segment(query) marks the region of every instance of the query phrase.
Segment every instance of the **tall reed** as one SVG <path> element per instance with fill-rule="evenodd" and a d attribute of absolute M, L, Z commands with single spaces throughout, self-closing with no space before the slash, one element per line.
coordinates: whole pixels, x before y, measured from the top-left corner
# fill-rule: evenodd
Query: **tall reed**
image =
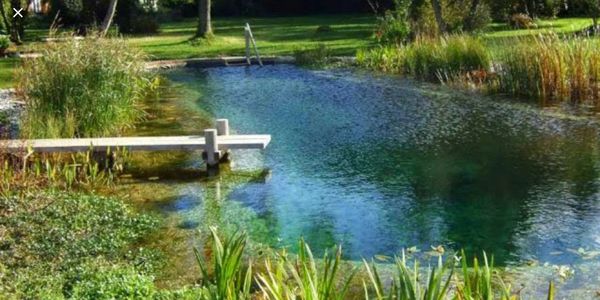
<path fill-rule="evenodd" d="M 103 39 L 90 37 L 83 40 L 69 39 L 65 42 L 50 44 L 45 47 L 40 58 L 24 60 L 23 66 L 17 72 L 17 89 L 26 101 L 26 111 L 21 126 L 22 136 L 30 138 L 85 137 L 99 136 L 118 133 L 124 127 L 130 126 L 142 115 L 136 104 L 140 100 L 151 83 L 144 68 L 144 57 L 139 51 L 129 47 L 123 39 Z"/>
<path fill-rule="evenodd" d="M 533 39 L 524 40 L 512 46 L 510 50 L 500 54 L 497 60 L 501 68 L 497 90 L 506 93 L 538 100 L 545 104 L 560 102 L 600 106 L 600 53 L 597 49 L 600 43 L 595 40 L 580 37 L 569 39 L 564 39 L 554 34 L 540 35 Z"/>
<path fill-rule="evenodd" d="M 417 38 L 413 43 L 402 45 L 386 46 L 367 51 L 359 51 L 356 58 L 359 64 L 369 68 L 408 75 L 421 79 L 433 81 L 439 81 L 451 76 L 458 76 L 472 71 L 489 70 L 491 65 L 490 53 L 479 39 L 466 35 L 452 35 L 441 38 Z"/>

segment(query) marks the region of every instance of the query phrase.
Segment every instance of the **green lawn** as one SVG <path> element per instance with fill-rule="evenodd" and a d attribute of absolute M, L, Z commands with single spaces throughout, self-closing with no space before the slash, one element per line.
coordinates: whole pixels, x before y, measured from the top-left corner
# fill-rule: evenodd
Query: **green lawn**
<path fill-rule="evenodd" d="M 243 55 L 245 47 L 243 27 L 246 22 L 251 24 L 261 55 L 289 55 L 298 49 L 313 48 L 321 44 L 327 45 L 334 55 L 354 55 L 357 49 L 373 46 L 374 41 L 372 35 L 375 18 L 369 15 L 325 15 L 321 16 L 260 18 L 216 18 L 213 22 L 215 37 L 211 42 L 190 40 L 195 32 L 196 20 L 163 23 L 159 34 L 144 36 L 126 36 L 128 42 L 146 52 L 152 60 L 216 56 L 225 55 Z M 567 33 L 579 31 L 587 26 L 591 25 L 591 20 L 582 18 L 566 18 L 538 21 L 536 29 L 513 30 L 503 23 L 492 23 L 482 35 L 494 50 L 510 45 L 512 39 L 552 31 Z M 12 69 L 16 66 L 17 60 L 0 60 L 0 88 L 11 86 L 13 82 Z M 40 41 L 46 34 L 46 30 L 27 30 L 27 43 L 20 49 L 34 51 L 45 44 Z M 317 33 L 317 28 L 322 25 L 328 25 L 333 29 L 329 32 Z"/>
<path fill-rule="evenodd" d="M 583 29 L 592 25 L 592 20 L 589 18 L 563 18 L 557 19 L 540 20 L 536 22 L 537 28 L 516 30 L 511 28 L 505 23 L 493 23 L 488 26 L 483 36 L 489 39 L 496 39 L 520 37 L 546 33 L 546 32 L 551 31 L 558 33 L 566 34 L 580 31 Z"/>
<path fill-rule="evenodd" d="M 322 42 L 337 55 L 354 55 L 357 49 L 367 47 L 373 42 L 371 38 L 373 30 L 374 18 L 370 16 L 319 16 L 275 18 L 257 18 L 245 19 L 239 18 L 215 19 L 214 24 L 215 39 L 208 42 L 199 43 L 194 41 L 190 41 L 190 37 L 195 33 L 196 21 L 192 20 L 183 22 L 162 24 L 161 33 L 155 36 L 137 37 L 129 37 L 130 44 L 139 47 L 149 54 L 152 59 L 165 59 L 199 57 L 226 55 L 243 55 L 245 47 L 243 26 L 246 22 L 250 23 L 261 54 L 270 55 L 289 55 L 295 50 L 305 48 L 313 48 Z M 328 32 L 317 33 L 317 28 L 322 25 L 331 26 L 332 30 Z"/>
<path fill-rule="evenodd" d="M 5 88 L 9 88 L 13 86 L 14 73 L 14 69 L 18 63 L 18 59 L 12 58 L 8 58 L 4 59 L 0 59 L 0 88 L 4 89 Z"/>

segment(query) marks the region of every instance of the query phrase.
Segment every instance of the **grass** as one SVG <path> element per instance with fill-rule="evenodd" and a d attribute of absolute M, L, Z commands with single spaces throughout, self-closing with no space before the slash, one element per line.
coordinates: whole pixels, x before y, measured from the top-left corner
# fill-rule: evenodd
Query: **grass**
<path fill-rule="evenodd" d="M 91 137 L 118 134 L 124 128 L 132 125 L 142 115 L 137 105 L 145 96 L 152 84 L 145 69 L 144 57 L 139 51 L 126 45 L 122 39 L 86 39 L 82 41 L 71 40 L 47 46 L 42 53 L 42 57 L 26 61 L 17 73 L 17 90 L 23 97 L 26 103 L 26 112 L 21 124 L 21 134 L 27 138 L 54 138 Z"/>
<path fill-rule="evenodd" d="M 260 51 L 264 55 L 290 55 L 297 49 L 316 48 L 322 43 L 335 55 L 354 55 L 356 49 L 370 46 L 373 42 L 371 38 L 375 21 L 375 17 L 356 15 L 341 15 L 339 16 L 324 16 L 265 18 L 214 18 L 214 39 L 208 42 L 198 42 L 190 41 L 190 37 L 194 35 L 196 27 L 196 20 L 190 20 L 183 22 L 161 24 L 161 32 L 154 36 L 132 36 L 128 38 L 131 45 L 138 47 L 150 55 L 151 59 L 172 59 L 226 55 L 243 55 L 245 51 L 245 44 L 243 32 L 243 27 L 246 22 L 250 23 Z M 331 30 L 318 32 L 317 28 L 324 25 L 330 26 Z"/>
<path fill-rule="evenodd" d="M 14 87 L 14 72 L 20 61 L 15 58 L 7 58 L 3 59 L 0 59 L 0 89 L 10 88 Z"/>
<path fill-rule="evenodd" d="M 487 26 L 486 30 L 482 34 L 486 39 L 491 40 L 497 39 L 530 36 L 541 34 L 551 31 L 561 34 L 566 34 L 578 32 L 592 25 L 592 21 L 591 18 L 559 18 L 555 19 L 538 20 L 534 22 L 538 28 L 524 29 L 513 29 L 505 23 L 493 23 Z"/>
<path fill-rule="evenodd" d="M 453 35 L 439 39 L 423 38 L 407 45 L 391 46 L 385 46 L 365 51 L 359 51 L 357 58 L 358 63 L 368 68 L 409 75 L 421 79 L 437 81 L 474 71 L 490 69 L 491 59 L 486 46 L 477 38 L 465 35 Z"/>
<path fill-rule="evenodd" d="M 532 41 L 523 41 L 515 45 L 511 51 L 499 56 L 496 61 L 503 67 L 499 79 L 498 91 L 531 99 L 539 100 L 542 104 L 567 103 L 582 105 L 598 108 L 600 104 L 600 55 L 597 50 L 599 45 L 599 41 L 585 38 L 579 38 L 564 40 L 555 35 L 547 35 L 538 37 Z"/>
<path fill-rule="evenodd" d="M 152 60 L 179 59 L 197 57 L 211 57 L 223 55 L 244 55 L 243 25 L 247 22 L 251 24 L 261 53 L 265 55 L 291 55 L 296 51 L 303 49 L 316 49 L 322 44 L 326 46 L 331 55 L 355 55 L 357 50 L 374 46 L 373 32 L 376 20 L 372 15 L 326 15 L 322 16 L 255 18 L 228 18 L 214 17 L 215 38 L 208 42 L 191 40 L 196 28 L 196 20 L 190 19 L 178 22 L 162 22 L 159 34 L 146 36 L 142 35 L 126 37 L 129 44 L 143 50 Z M 491 48 L 504 48 L 504 41 L 520 37 L 531 36 L 551 30 L 561 33 L 573 33 L 591 25 L 591 18 L 561 18 L 563 19 L 538 20 L 538 29 L 512 29 L 503 23 L 492 23 L 480 34 Z M 49 31 L 40 29 L 27 30 L 26 43 L 20 50 L 35 51 L 46 46 L 41 40 Z M 0 88 L 10 87 L 14 85 L 13 70 L 16 66 L 17 60 L 0 60 Z M 332 30 L 318 31 L 319 26 L 328 26 Z"/>

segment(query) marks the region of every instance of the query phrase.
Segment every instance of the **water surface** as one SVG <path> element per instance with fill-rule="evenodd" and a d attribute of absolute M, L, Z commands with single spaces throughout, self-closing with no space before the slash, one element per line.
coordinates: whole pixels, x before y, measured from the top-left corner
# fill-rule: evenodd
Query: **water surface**
<path fill-rule="evenodd" d="M 317 253 L 341 243 L 347 258 L 353 260 L 376 255 L 395 255 L 402 249 L 415 246 L 424 251 L 441 244 L 447 249 L 464 249 L 471 253 L 493 252 L 497 263 L 503 265 L 532 261 L 574 265 L 585 259 L 573 250 L 595 251 L 600 248 L 600 214 L 598 148 L 598 125 L 587 119 L 553 115 L 533 107 L 454 92 L 447 87 L 424 85 L 395 77 L 345 70 L 314 71 L 291 66 L 269 66 L 245 68 L 185 69 L 166 72 L 166 76 L 176 85 L 180 105 L 185 105 L 182 120 L 199 114 L 213 118 L 228 118 L 234 133 L 272 134 L 272 142 L 266 151 L 235 151 L 233 164 L 217 179 L 206 179 L 201 182 L 168 183 L 177 192 L 159 207 L 163 212 L 178 216 L 178 226 L 187 230 L 219 219 L 249 227 L 254 240 L 276 247 L 294 247 L 299 237 L 304 237 Z M 181 165 L 193 168 L 200 167 L 199 156 L 185 157 Z M 203 128 L 180 128 L 180 132 L 199 133 Z M 599 258 L 592 255 L 584 260 L 598 262 Z"/>

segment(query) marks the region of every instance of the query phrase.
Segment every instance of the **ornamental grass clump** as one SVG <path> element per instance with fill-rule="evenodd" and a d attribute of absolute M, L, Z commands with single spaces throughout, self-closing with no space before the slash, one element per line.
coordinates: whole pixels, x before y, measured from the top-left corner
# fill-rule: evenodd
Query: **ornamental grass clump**
<path fill-rule="evenodd" d="M 537 36 L 534 40 L 523 40 L 509 51 L 500 55 L 498 60 L 502 68 L 497 89 L 501 92 L 538 100 L 543 104 L 566 102 L 574 104 L 580 104 L 593 106 L 597 108 L 600 104 L 600 54 L 597 50 L 599 45 L 598 41 L 586 38 L 562 39 L 555 34 Z"/>
<path fill-rule="evenodd" d="M 417 38 L 414 42 L 402 45 L 386 46 L 367 51 L 360 51 L 357 56 L 357 62 L 366 67 L 387 72 L 397 73 L 412 76 L 416 78 L 432 81 L 445 81 L 451 78 L 464 76 L 475 71 L 489 71 L 491 64 L 491 58 L 488 50 L 479 39 L 466 35 L 453 35 L 441 38 Z"/>
<path fill-rule="evenodd" d="M 93 137 L 117 134 L 123 129 L 132 125 L 142 114 L 137 104 L 145 95 L 151 83 L 144 67 L 144 56 L 138 51 L 131 48 L 121 39 L 87 38 L 83 40 L 69 39 L 64 42 L 47 45 L 40 58 L 26 60 L 17 74 L 17 89 L 26 101 L 26 112 L 21 125 L 22 136 L 28 138 Z"/>

